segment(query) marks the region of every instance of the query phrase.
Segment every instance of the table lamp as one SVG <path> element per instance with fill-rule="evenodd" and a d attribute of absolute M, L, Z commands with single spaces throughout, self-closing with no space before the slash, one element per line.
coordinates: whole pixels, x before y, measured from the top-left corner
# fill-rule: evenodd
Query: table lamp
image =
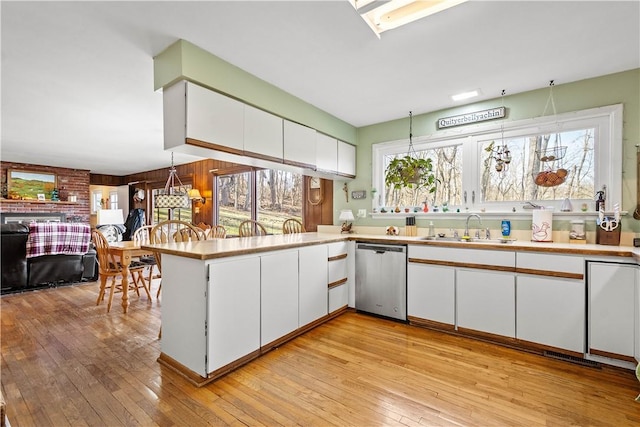
<path fill-rule="evenodd" d="M 104 225 L 124 224 L 124 218 L 122 209 L 99 209 L 97 213 L 97 226 Z"/>
<path fill-rule="evenodd" d="M 352 211 L 350 210 L 341 210 L 339 217 L 339 220 L 344 221 L 343 225 L 342 223 L 341 233 L 351 233 L 352 223 L 347 222 L 349 221 L 353 221 L 354 220 L 354 216 Z"/>

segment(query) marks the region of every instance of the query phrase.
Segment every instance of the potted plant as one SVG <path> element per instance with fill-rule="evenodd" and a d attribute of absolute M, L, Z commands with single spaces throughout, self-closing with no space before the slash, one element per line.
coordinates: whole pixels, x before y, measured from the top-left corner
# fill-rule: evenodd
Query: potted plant
<path fill-rule="evenodd" d="M 408 188 L 415 189 L 426 188 L 431 193 L 435 192 L 436 188 L 436 180 L 433 171 L 432 159 L 429 158 L 425 159 L 408 154 L 403 157 L 396 157 L 391 160 L 385 171 L 385 184 L 390 187 L 396 190 L 403 188 Z"/>

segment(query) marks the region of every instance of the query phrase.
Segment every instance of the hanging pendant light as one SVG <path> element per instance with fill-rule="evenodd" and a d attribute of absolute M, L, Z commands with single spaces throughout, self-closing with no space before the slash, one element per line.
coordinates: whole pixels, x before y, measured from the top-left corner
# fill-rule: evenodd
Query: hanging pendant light
<path fill-rule="evenodd" d="M 190 200 L 188 194 L 179 178 L 175 166 L 174 168 L 173 151 L 171 154 L 171 167 L 169 171 L 169 176 L 165 186 L 163 194 L 156 195 L 154 203 L 156 208 L 167 209 L 184 208 L 188 208 L 190 204 Z M 180 184 L 176 188 L 176 180 Z"/>

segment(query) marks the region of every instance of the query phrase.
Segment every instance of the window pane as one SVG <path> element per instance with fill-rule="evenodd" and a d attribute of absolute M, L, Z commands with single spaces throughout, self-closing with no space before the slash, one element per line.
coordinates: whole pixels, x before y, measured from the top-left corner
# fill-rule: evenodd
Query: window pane
<path fill-rule="evenodd" d="M 282 225 L 285 220 L 289 218 L 294 218 L 302 221 L 302 203 L 303 175 L 277 170 L 266 169 L 258 171 L 256 177 L 257 181 L 258 199 L 258 204 L 257 221 L 264 225 L 268 233 L 277 234 L 282 234 Z"/>
<path fill-rule="evenodd" d="M 252 219 L 251 192 L 251 172 L 245 172 L 243 173 L 220 176 L 217 177 L 217 190 L 218 198 L 217 202 L 218 216 L 218 224 L 224 226 L 228 235 L 238 235 L 238 231 L 239 225 L 242 221 Z"/>
<path fill-rule="evenodd" d="M 423 159 L 431 158 L 433 163 L 433 171 L 437 180 L 437 185 L 435 193 L 429 193 L 427 188 L 415 189 L 404 188 L 399 190 L 385 187 L 384 206 L 393 207 L 412 207 L 421 206 L 423 202 L 427 201 L 430 207 L 434 205 L 448 206 L 461 204 L 462 180 L 462 145 L 453 145 L 451 146 L 441 147 L 416 151 L 416 156 Z M 385 155 L 384 160 L 385 171 L 389 163 L 394 157 L 403 156 L 403 154 Z"/>
<path fill-rule="evenodd" d="M 484 141 L 481 145 L 483 164 L 481 168 L 481 192 L 485 201 L 561 200 L 565 198 L 580 199 L 591 199 L 595 193 L 594 172 L 594 128 L 550 134 L 533 135 L 514 138 L 508 138 L 504 141 L 510 155 L 511 162 L 500 165 L 500 158 L 504 158 L 504 149 L 499 153 L 503 141 Z"/>

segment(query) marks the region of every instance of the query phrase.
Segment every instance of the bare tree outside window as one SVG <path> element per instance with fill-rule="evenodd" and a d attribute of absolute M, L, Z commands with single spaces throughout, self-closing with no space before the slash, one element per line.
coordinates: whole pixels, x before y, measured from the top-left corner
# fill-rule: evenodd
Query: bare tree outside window
<path fill-rule="evenodd" d="M 303 179 L 302 175 L 290 172 L 269 169 L 257 171 L 258 191 L 258 221 L 264 225 L 269 233 L 276 234 L 282 234 L 282 225 L 285 220 L 289 218 L 294 218 L 302 221 L 302 191 Z"/>
<path fill-rule="evenodd" d="M 488 149 L 492 141 L 483 142 L 481 151 L 484 155 L 483 166 L 480 179 L 483 201 L 561 200 L 565 198 L 582 199 L 592 198 L 595 192 L 594 163 L 594 128 L 550 134 L 534 135 L 507 139 L 503 142 L 509 147 L 512 159 L 508 167 L 498 173 L 495 168 L 495 164 Z M 558 185 L 538 185 L 535 178 L 542 172 L 556 172 L 564 169 L 562 182 Z"/>
<path fill-rule="evenodd" d="M 436 193 L 431 193 L 425 188 L 419 189 L 405 188 L 398 190 L 389 187 L 385 188 L 384 201 L 384 206 L 393 207 L 421 207 L 425 201 L 430 206 L 441 204 L 456 205 L 461 204 L 462 180 L 462 145 L 454 145 L 445 147 L 416 151 L 416 156 L 425 159 L 430 158 L 433 163 L 433 169 L 437 182 Z M 384 166 L 386 170 L 388 163 L 396 156 L 388 155 L 384 159 Z"/>
<path fill-rule="evenodd" d="M 303 175 L 270 168 L 253 172 L 247 172 L 217 177 L 218 207 L 218 223 L 224 226 L 228 235 L 237 235 L 239 224 L 244 220 L 253 219 L 262 223 L 270 234 L 282 234 L 282 223 L 289 218 L 295 218 L 302 221 L 302 205 Z M 257 199 L 254 215 L 251 197 L 252 189 L 255 184 Z"/>

